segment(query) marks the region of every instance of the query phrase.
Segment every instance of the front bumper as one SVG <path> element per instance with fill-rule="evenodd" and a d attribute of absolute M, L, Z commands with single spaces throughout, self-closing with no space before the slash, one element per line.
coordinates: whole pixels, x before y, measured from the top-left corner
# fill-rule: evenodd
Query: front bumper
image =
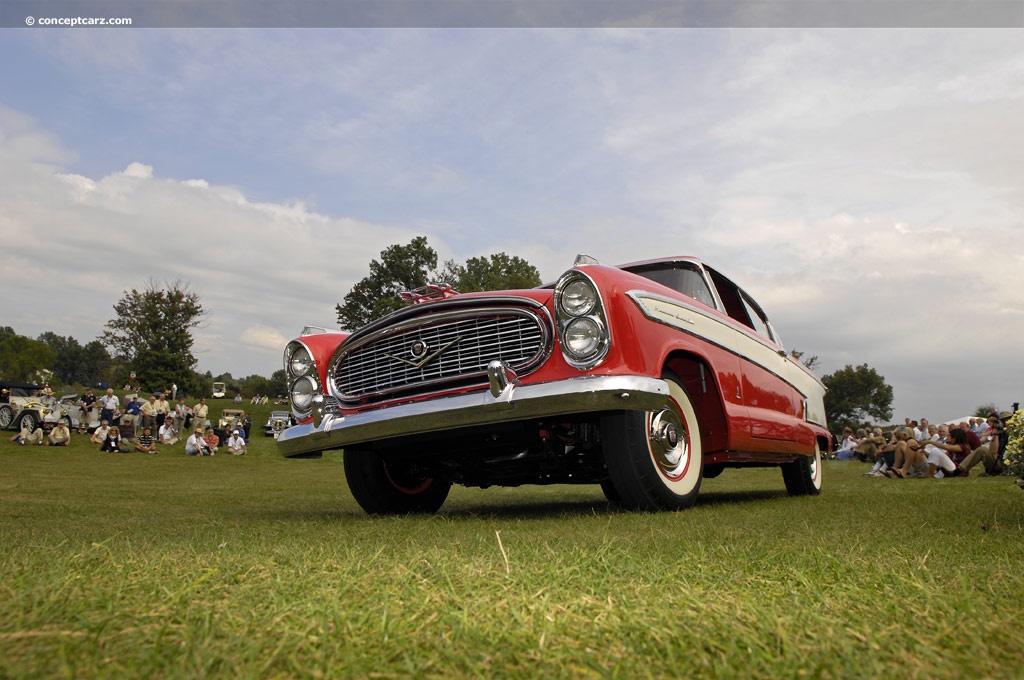
<path fill-rule="evenodd" d="M 278 451 L 286 457 L 319 457 L 323 451 L 377 440 L 529 419 L 600 411 L 621 410 L 657 411 L 664 406 L 670 393 L 664 380 L 642 376 L 586 376 L 533 385 L 506 385 L 496 396 L 490 391 L 432 399 L 348 415 L 324 415 L 318 426 L 311 423 L 296 425 L 281 433 L 277 440 Z"/>

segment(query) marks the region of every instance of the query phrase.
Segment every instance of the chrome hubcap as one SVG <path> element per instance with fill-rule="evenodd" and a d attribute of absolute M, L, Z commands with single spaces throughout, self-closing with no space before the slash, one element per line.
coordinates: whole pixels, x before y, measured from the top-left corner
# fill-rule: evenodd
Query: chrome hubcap
<path fill-rule="evenodd" d="M 670 476 L 676 476 L 685 468 L 689 457 L 689 450 L 685 427 L 676 413 L 669 410 L 665 410 L 651 417 L 649 435 L 650 447 L 655 460 L 664 473 Z"/>

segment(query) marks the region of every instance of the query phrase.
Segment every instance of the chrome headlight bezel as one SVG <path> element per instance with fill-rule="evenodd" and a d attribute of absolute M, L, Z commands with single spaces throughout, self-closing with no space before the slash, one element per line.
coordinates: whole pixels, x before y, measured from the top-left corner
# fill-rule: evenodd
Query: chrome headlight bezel
<path fill-rule="evenodd" d="M 284 358 L 284 365 L 286 372 L 290 379 L 295 379 L 307 375 L 315 369 L 315 363 L 307 347 L 303 344 L 296 341 L 291 341 L 286 348 Z"/>
<path fill-rule="evenodd" d="M 597 366 L 607 355 L 612 341 L 604 305 L 598 288 L 591 278 L 578 270 L 570 270 L 560 278 L 555 287 L 554 305 L 563 357 L 571 365 L 580 370 L 586 370 Z M 589 342 L 580 345 L 579 338 L 590 338 Z"/>
<path fill-rule="evenodd" d="M 322 392 L 316 363 L 307 347 L 299 341 L 292 341 L 286 347 L 284 354 L 284 368 L 289 381 L 289 401 L 292 412 L 299 421 L 304 420 L 312 415 L 313 398 Z"/>
<path fill-rule="evenodd" d="M 289 390 L 289 397 L 293 413 L 302 420 L 311 415 L 313 399 L 319 392 L 319 387 L 318 382 L 311 376 L 307 375 L 299 378 L 291 383 Z"/>

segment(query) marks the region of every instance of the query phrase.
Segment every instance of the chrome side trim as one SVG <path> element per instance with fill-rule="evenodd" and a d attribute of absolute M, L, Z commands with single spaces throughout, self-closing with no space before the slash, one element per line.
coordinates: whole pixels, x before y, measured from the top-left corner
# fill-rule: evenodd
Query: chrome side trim
<path fill-rule="evenodd" d="M 609 410 L 658 411 L 665 405 L 669 395 L 668 387 L 664 380 L 640 376 L 585 376 L 526 386 L 507 382 L 496 396 L 489 390 L 404 404 L 342 416 L 324 414 L 319 426 L 307 423 L 294 426 L 281 433 L 277 440 L 278 452 L 287 457 L 309 457 L 323 451 L 376 440 L 528 419 Z"/>

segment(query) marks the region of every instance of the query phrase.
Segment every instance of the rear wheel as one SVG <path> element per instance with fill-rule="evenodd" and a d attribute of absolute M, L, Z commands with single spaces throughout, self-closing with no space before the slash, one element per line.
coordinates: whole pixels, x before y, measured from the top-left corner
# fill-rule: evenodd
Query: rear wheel
<path fill-rule="evenodd" d="M 414 474 L 402 466 L 385 462 L 377 453 L 371 450 L 352 449 L 344 451 L 344 466 L 347 483 L 354 498 L 367 513 L 385 515 L 434 513 L 444 504 L 451 487 L 451 483 Z"/>
<path fill-rule="evenodd" d="M 13 421 L 14 415 L 13 409 L 8 404 L 0 405 L 0 429 L 7 429 L 11 427 Z"/>
<path fill-rule="evenodd" d="M 784 481 L 787 491 L 791 496 L 812 495 L 820 495 L 822 484 L 822 468 L 820 447 L 816 444 L 813 456 L 803 456 L 797 461 L 781 465 Z"/>
<path fill-rule="evenodd" d="M 676 376 L 667 372 L 663 377 L 669 385 L 669 401 L 662 410 L 654 412 L 627 411 L 610 414 L 602 417 L 601 432 L 605 461 L 614 487 L 626 507 L 644 510 L 677 510 L 693 506 L 698 495 L 703 473 L 703 454 L 699 424 L 691 401 Z"/>

